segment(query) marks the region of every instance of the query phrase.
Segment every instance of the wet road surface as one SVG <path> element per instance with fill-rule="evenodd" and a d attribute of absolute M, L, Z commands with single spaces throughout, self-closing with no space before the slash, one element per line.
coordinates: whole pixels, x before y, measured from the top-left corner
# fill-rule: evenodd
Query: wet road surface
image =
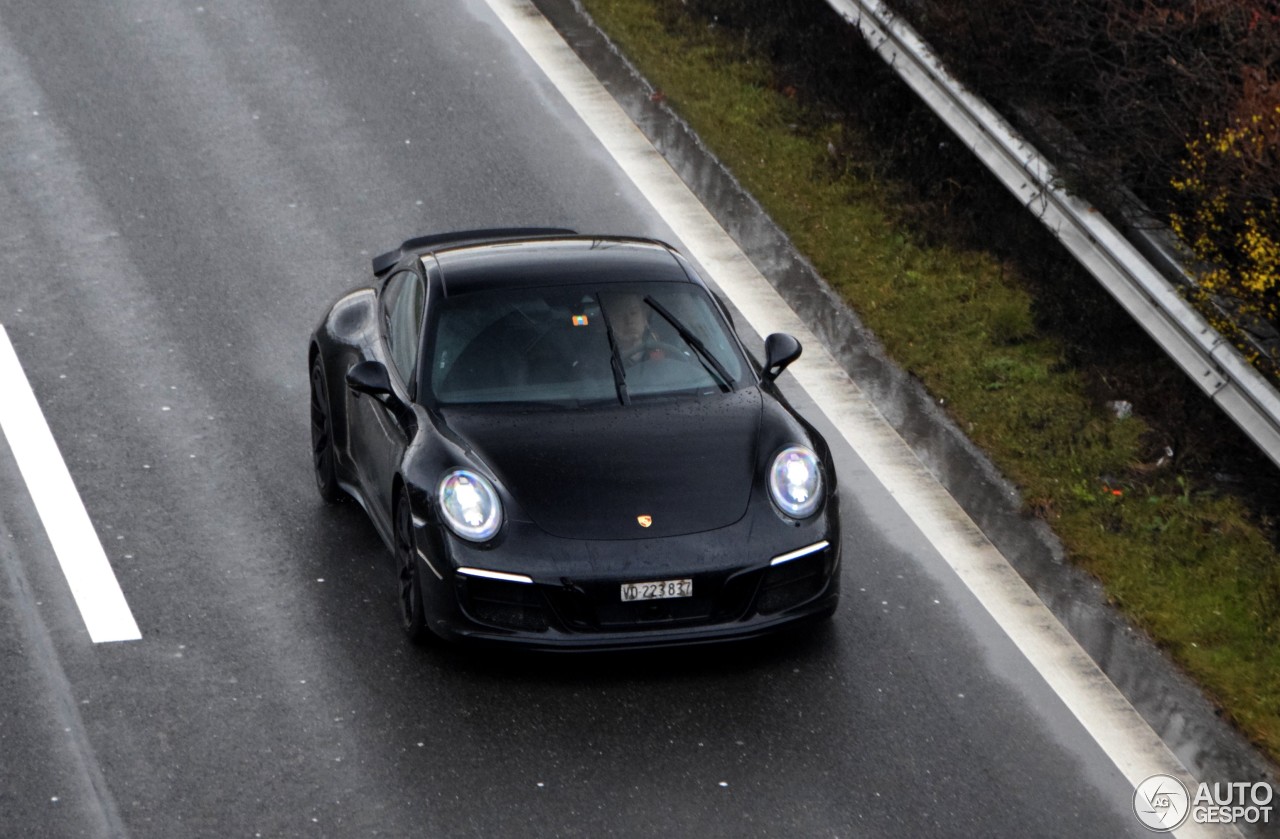
<path fill-rule="evenodd" d="M 567 658 L 411 648 L 398 636 L 391 559 L 356 506 L 325 508 L 313 488 L 308 447 L 306 338 L 328 302 L 361 279 L 371 254 L 417 232 L 536 223 L 679 240 L 482 3 L 373 1 L 354 10 L 332 3 L 4 2 L 0 16 L 0 315 L 142 633 L 141 640 L 93 644 L 6 441 L 0 448 L 0 836 L 641 836 L 1147 835 L 1132 815 L 1132 787 L 849 447 L 834 438 L 848 538 L 841 612 L 817 633 L 728 649 Z"/>

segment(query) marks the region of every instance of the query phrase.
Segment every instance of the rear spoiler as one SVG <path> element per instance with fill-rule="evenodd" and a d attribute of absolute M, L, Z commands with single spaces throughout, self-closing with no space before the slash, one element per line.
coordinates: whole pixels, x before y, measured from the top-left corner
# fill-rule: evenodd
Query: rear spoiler
<path fill-rule="evenodd" d="M 403 242 L 399 248 L 376 256 L 372 261 L 373 274 L 379 275 L 393 267 L 401 258 L 410 253 L 423 253 L 440 246 L 545 236 L 576 235 L 576 231 L 562 228 L 548 228 L 528 227 L 526 228 L 499 228 L 471 230 L 429 235 L 412 238 Z"/>

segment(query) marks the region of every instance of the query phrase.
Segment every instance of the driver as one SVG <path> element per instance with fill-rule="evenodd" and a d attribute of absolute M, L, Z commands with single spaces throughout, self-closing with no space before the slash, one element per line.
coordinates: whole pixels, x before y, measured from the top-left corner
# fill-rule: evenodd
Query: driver
<path fill-rule="evenodd" d="M 651 360 L 659 360 L 667 358 L 667 353 L 650 325 L 649 318 L 650 308 L 639 295 L 627 294 L 619 297 L 609 311 L 610 321 L 622 360 L 629 365 Z"/>

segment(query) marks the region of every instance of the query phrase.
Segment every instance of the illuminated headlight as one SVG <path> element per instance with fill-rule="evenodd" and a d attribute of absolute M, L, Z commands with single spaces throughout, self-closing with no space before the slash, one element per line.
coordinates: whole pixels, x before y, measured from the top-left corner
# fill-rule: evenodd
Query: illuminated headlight
<path fill-rule="evenodd" d="M 446 522 L 452 531 L 464 539 L 477 542 L 487 541 L 497 533 L 502 523 L 501 503 L 493 486 L 486 478 L 473 472 L 459 469 L 447 473 L 441 481 L 438 494 L 440 507 Z"/>
<path fill-rule="evenodd" d="M 773 500 L 780 510 L 790 517 L 800 519 L 813 515 L 821 504 L 823 489 L 821 471 L 817 456 L 806 447 L 794 446 L 783 450 L 774 459 L 769 471 L 768 479 L 770 492 Z"/>

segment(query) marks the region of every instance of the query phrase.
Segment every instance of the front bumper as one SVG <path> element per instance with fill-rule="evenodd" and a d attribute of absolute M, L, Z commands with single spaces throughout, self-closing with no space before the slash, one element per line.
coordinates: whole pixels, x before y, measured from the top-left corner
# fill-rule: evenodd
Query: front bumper
<path fill-rule="evenodd" d="M 450 640 L 489 642 L 548 650 L 600 650 L 697 644 L 757 637 L 799 622 L 829 615 L 838 604 L 841 548 L 837 529 L 825 516 L 807 525 L 766 528 L 772 533 L 767 538 L 746 522 L 708 533 L 660 539 L 581 542 L 553 538 L 539 531 L 508 534 L 506 545 L 520 545 L 523 550 L 479 550 L 438 531 L 432 535 L 448 559 L 423 568 L 429 625 L 436 634 Z M 625 602 L 620 598 L 623 584 L 692 578 L 692 596 Z"/>

